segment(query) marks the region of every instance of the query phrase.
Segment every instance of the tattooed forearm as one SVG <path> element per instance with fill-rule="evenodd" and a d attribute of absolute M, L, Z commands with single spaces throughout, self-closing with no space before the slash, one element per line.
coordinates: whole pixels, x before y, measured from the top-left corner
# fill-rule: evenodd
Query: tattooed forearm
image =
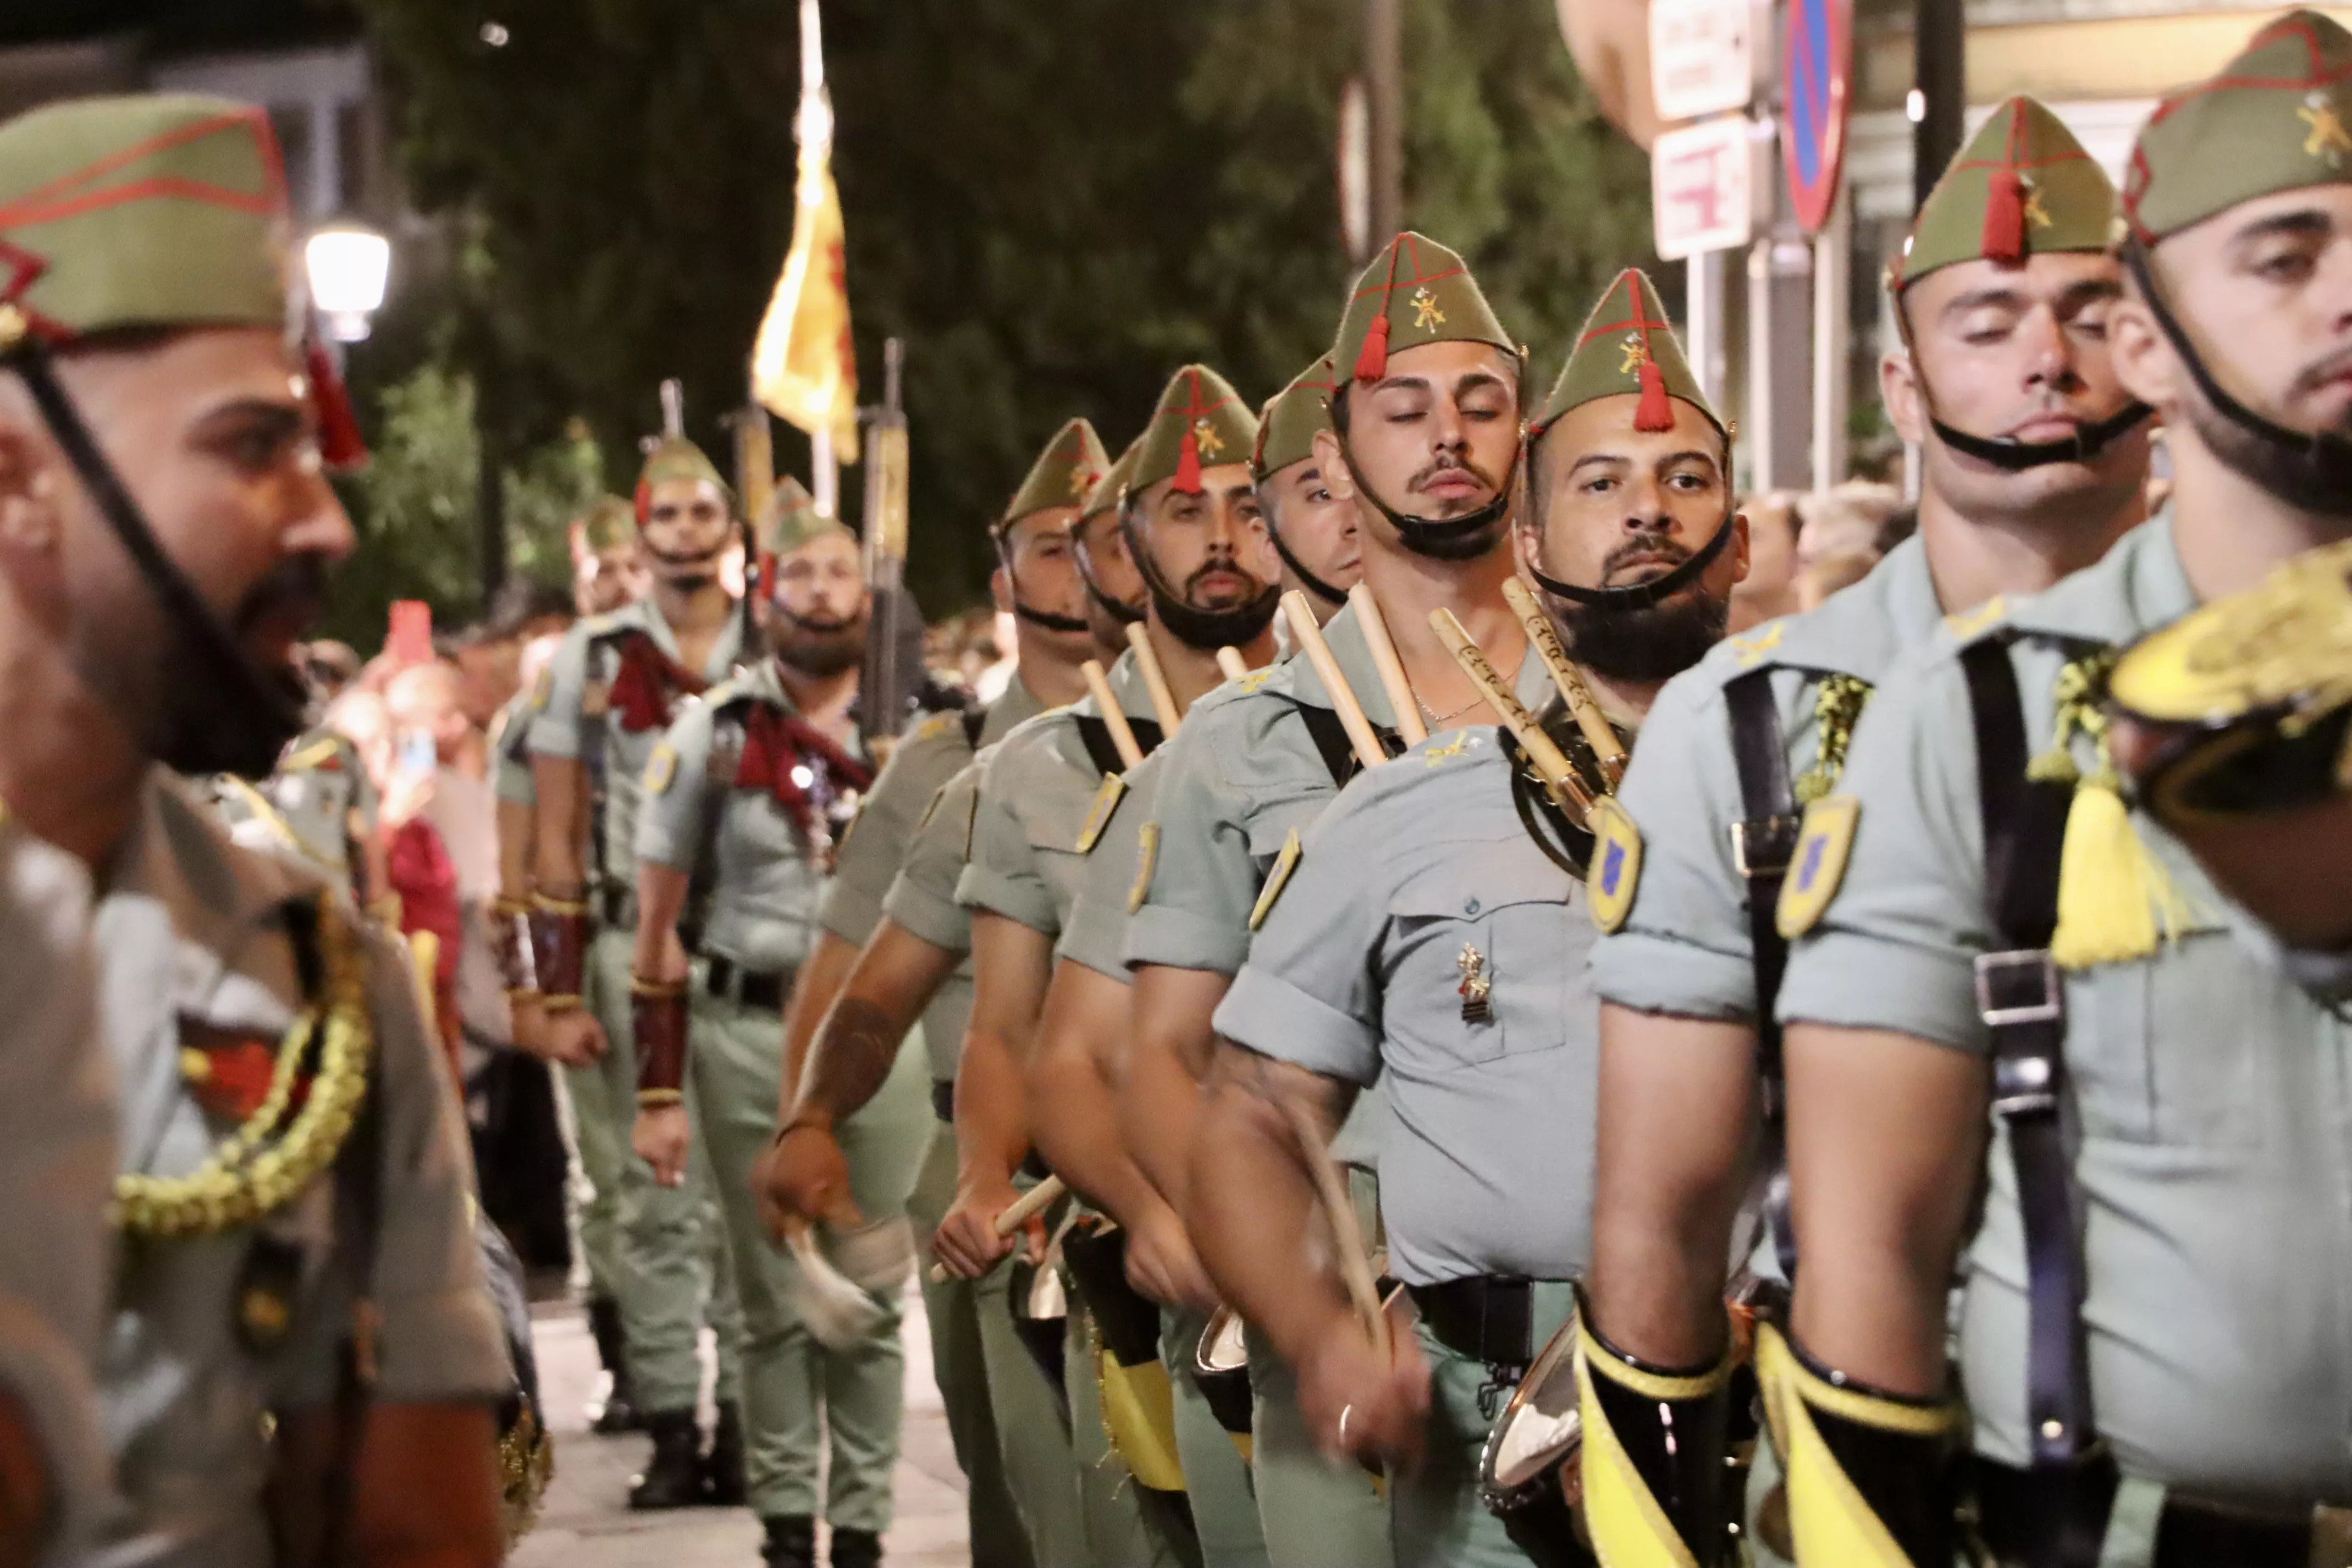
<path fill-rule="evenodd" d="M 800 1103 L 822 1110 L 837 1121 L 865 1106 L 889 1075 L 907 1028 L 905 1024 L 877 1005 L 856 996 L 844 996 L 835 1004 L 810 1050 Z"/>

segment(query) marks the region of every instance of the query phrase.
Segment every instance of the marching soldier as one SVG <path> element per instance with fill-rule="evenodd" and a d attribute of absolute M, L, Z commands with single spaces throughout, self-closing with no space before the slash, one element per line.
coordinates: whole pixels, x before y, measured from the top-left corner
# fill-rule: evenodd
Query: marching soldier
<path fill-rule="evenodd" d="M 1759 1064 L 1766 1073 L 1767 1166 L 1778 1165 L 1779 1043 L 1769 1020 L 1787 948 L 1771 923 L 1804 803 L 1835 790 L 1849 736 L 1875 683 L 1903 653 L 1932 641 L 1945 614 L 2043 587 L 2095 560 L 2143 516 L 2147 409 L 2118 384 L 2105 333 L 2122 276 L 2107 251 L 2114 188 L 2048 109 L 2022 97 L 2000 106 L 1928 196 L 1890 281 L 1907 347 L 1885 357 L 1881 384 L 1898 429 L 1924 453 L 1919 531 L 1860 584 L 1808 615 L 1775 621 L 1724 643 L 1654 706 L 1618 799 L 1643 841 L 1638 873 L 1607 909 L 1622 916 L 1595 951 L 1603 1052 L 1588 1359 L 1605 1400 L 1585 1420 L 1631 1424 L 1615 1435 L 1631 1454 L 1664 1453 L 1655 1429 L 1675 1416 L 1640 1372 L 1675 1369 L 1716 1402 L 1729 1398 L 1726 1268 L 1748 1179 Z M 1722 1521 L 1689 1514 L 1704 1495 L 1663 1474 L 1649 1480 L 1660 1510 L 1701 1561 L 1723 1546 Z M 1675 1445 L 1682 1478 L 1704 1474 L 1717 1457 L 1693 1456 L 1687 1436 Z M 1762 1247 L 1757 1271 L 1786 1282 L 1780 1244 Z M 1774 1243 L 1790 1243 L 1783 1202 L 1769 1200 Z"/>
<path fill-rule="evenodd" d="M 633 1487 L 630 1506 L 646 1510 L 740 1498 L 737 1348 L 724 1245 L 702 1180 L 662 1187 L 629 1150 L 636 1075 L 631 1045 L 628 976 L 635 925 L 635 837 L 644 769 L 680 704 L 732 671 L 741 657 L 741 620 L 718 571 L 736 535 L 729 490 L 704 454 L 675 435 L 649 453 L 636 488 L 635 512 L 653 584 L 647 596 L 574 625 L 555 655 L 530 733 L 534 812 L 532 952 L 543 1020 L 537 1031 L 542 1052 L 566 1068 L 583 1164 L 593 1190 L 579 1220 L 593 1274 L 615 1289 L 635 1413 L 656 1438 L 652 1464 Z M 707 1305 L 719 1339 L 720 1425 L 706 1468 L 696 1409 L 702 1381 L 697 1340 Z"/>
<path fill-rule="evenodd" d="M 5 449 L 9 613 L 0 619 L 11 721 L 6 795 L 34 828 L 110 874 L 95 919 L 102 1036 L 121 1088 L 122 1165 L 113 1185 L 116 1277 L 99 1376 L 115 1482 L 87 1562 L 218 1564 L 411 1559 L 487 1564 L 500 1557 L 491 1410 L 512 1376 L 470 1235 L 465 1140 L 451 1083 L 419 1016 L 405 952 L 361 922 L 340 890 L 286 859 L 248 854 L 172 773 L 264 774 L 302 723 L 289 654 L 352 537 L 323 468 L 303 354 L 290 344 L 279 153 L 261 110 L 209 98 L 161 96 L 83 100 L 37 110 L 0 128 L 0 247 L 30 260 L 0 292 L 0 449 Z M 83 1089 L 65 1075 L 36 1098 L 68 1128 L 82 1128 Z M 67 1243 L 44 1264 L 68 1272 L 87 1244 Z M 20 1243 L 47 1228 L 31 1213 L 10 1221 Z"/>
<path fill-rule="evenodd" d="M 1305 593 L 1319 624 L 1326 624 L 1344 606 L 1348 592 L 1361 576 L 1361 556 L 1354 507 L 1325 479 L 1314 439 L 1330 427 L 1329 405 L 1333 391 L 1331 363 L 1327 355 L 1304 371 L 1265 405 L 1251 465 L 1265 530 L 1282 563 L 1286 585 Z"/>
<path fill-rule="evenodd" d="M 2342 448 L 2352 357 L 2352 35 L 2307 10 L 2269 24 L 2215 77 L 2168 98 L 2138 134 L 2122 205 L 2126 296 L 2108 314 L 2117 375 L 2164 420 L 2176 469 L 2170 503 L 2094 564 L 2041 595 L 1969 616 L 1882 687 L 1857 731 L 1839 792 L 1811 805 L 1778 921 L 1795 941 L 1779 1008 L 1786 1028 L 1793 1213 L 1801 1258 L 1789 1335 L 1762 1340 L 1759 1364 L 1778 1410 L 1799 1561 L 1839 1565 L 1952 1561 L 1954 1445 L 1969 1445 L 1976 1524 L 1990 1556 L 2012 1563 L 2299 1563 L 2342 1559 L 2336 1510 L 2352 1501 L 2343 1422 L 2352 1222 L 2332 1195 L 2352 1184 L 2352 1152 L 2342 1136 L 2347 1026 L 2340 927 L 2313 947 L 2262 931 L 2155 816 L 2125 801 L 2107 709 L 2114 653 L 2348 532 Z M 2243 636 L 2179 670 L 2194 680 L 2269 656 Z M 1948 1395 L 1952 1339 L 1967 1419 Z"/>
<path fill-rule="evenodd" d="M 1512 566 L 1505 536 L 1518 440 L 1520 356 L 1459 258 L 1423 236 L 1403 233 L 1356 280 L 1332 360 L 1348 368 L 1347 384 L 1329 397 L 1333 428 L 1313 432 L 1310 445 L 1323 486 L 1352 507 L 1365 587 L 1382 608 L 1416 690 L 1449 717 L 1479 700 L 1426 628 L 1431 608 L 1453 607 L 1505 667 L 1517 664 L 1520 633 L 1498 593 Z M 1295 656 L 1266 675 L 1233 683 L 1202 702 L 1159 771 L 1150 855 L 1139 858 L 1124 958 L 1133 974 L 1133 1030 L 1121 1093 L 1130 1153 L 1203 1244 L 1190 1202 L 1188 1166 L 1198 1088 L 1213 1057 L 1212 1015 L 1249 950 L 1254 906 L 1289 844 L 1323 809 L 1355 766 L 1331 698 L 1306 663 Z M 1254 1472 L 1269 1557 L 1280 1566 L 1389 1561 L 1387 1507 L 1364 1476 L 1325 1460 L 1299 1420 L 1291 1373 L 1261 1341 L 1253 1339 Z M 1376 727 L 1394 722 L 1355 614 L 1342 609 L 1327 623 L 1331 653 Z M 1377 1112 L 1367 1101 L 1337 1150 L 1367 1190 L 1377 1147 Z M 1520 669 L 1521 700 L 1538 698 L 1545 677 L 1532 667 Z"/>
<path fill-rule="evenodd" d="M 1049 440 L 992 531 L 1000 563 L 992 583 L 996 604 L 1015 616 L 1016 668 L 1003 693 L 985 709 L 927 719 L 898 744 L 863 806 L 819 906 L 820 935 L 787 1011 L 787 1079 L 777 1121 L 787 1129 L 763 1173 L 763 1195 L 779 1215 L 856 1224 L 859 1216 L 836 1206 L 850 1184 L 833 1130 L 882 1082 L 894 1045 L 919 1020 L 929 1059 L 936 1131 L 908 1212 L 916 1230 L 933 1363 L 968 1492 L 969 1539 L 977 1568 L 1061 1567 L 1088 1560 L 1074 1460 L 1049 1389 L 1013 1331 L 1007 1263 L 975 1281 L 931 1274 L 931 1237 L 954 1196 L 957 1163 L 952 1117 L 957 1059 L 971 1004 L 968 915 L 952 901 L 972 803 L 940 793 L 987 746 L 1029 718 L 1084 695 L 1078 667 L 1087 657 L 1116 658 L 1119 621 L 1087 614 L 1087 589 L 1076 570 L 1072 530 L 1109 463 L 1090 425 L 1072 418 Z M 810 1053 L 821 1020 L 827 1029 L 822 1052 Z"/>
<path fill-rule="evenodd" d="M 854 719 L 869 607 L 854 533 L 817 513 L 799 484 L 785 479 L 762 523 L 752 583 L 753 616 L 771 657 L 688 706 L 651 755 L 637 829 L 639 921 L 632 977 L 638 1079 L 635 1148 L 664 1186 L 684 1182 L 691 1134 L 686 1096 L 688 1077 L 727 1226 L 744 1320 L 745 1457 L 749 1502 L 766 1530 L 766 1562 L 780 1568 L 814 1564 L 819 1504 L 832 1529 L 829 1562 L 843 1568 L 879 1563 L 904 1405 L 897 1279 L 874 1286 L 873 1327 L 843 1345 L 824 1344 L 797 1309 L 800 1265 L 770 1243 L 752 1198 L 751 1170 L 772 1139 L 782 1068 L 776 1037 L 792 977 L 811 948 L 820 882 L 872 776 Z M 860 1206 L 898 1225 L 930 1127 L 919 1060 L 905 1051 L 877 1095 L 841 1127 Z M 689 975 L 688 935 L 702 963 Z"/>
<path fill-rule="evenodd" d="M 1247 461 L 1257 434 L 1256 419 L 1221 376 L 1195 364 L 1171 377 L 1138 446 L 1117 507 L 1125 551 L 1149 592 L 1143 638 L 1109 670 L 1107 688 L 1122 711 L 1107 715 L 1095 697 L 1024 724 L 998 746 L 982 776 L 958 901 L 971 909 L 977 987 L 958 1086 L 958 1131 L 966 1173 L 958 1202 L 940 1226 L 938 1246 L 950 1271 L 976 1274 L 993 1265 L 1013 1244 L 995 1234 L 994 1218 L 1013 1198 L 1009 1178 L 1029 1148 L 1024 1074 L 1052 972 L 1052 945 L 1065 928 L 1087 848 L 1118 808 L 1124 732 L 1139 753 L 1153 749 L 1192 703 L 1223 680 L 1215 651 L 1230 646 L 1254 664 L 1270 658 L 1277 586 L 1257 535 L 1257 509 Z M 1122 1453 L 1141 1485 L 1162 1496 L 1180 1487 L 1191 1495 L 1190 1521 L 1201 1557 L 1211 1563 L 1263 1561 L 1264 1551 L 1244 1467 L 1187 1376 L 1172 1381 L 1179 1465 L 1158 1470 L 1137 1451 Z M 1126 1289 L 1156 1242 L 1184 1247 L 1181 1226 L 1171 1223 L 1155 1232 L 1125 1236 L 1128 1264 L 1079 1282 L 1099 1321 L 1108 1309 L 1102 1291 Z M 1137 1365 L 1106 1346 L 1099 1359 L 1107 1388 Z M 1175 1531 L 1168 1543 L 1189 1558 L 1193 1543 Z M 1066 1256 L 1081 1256 L 1092 1234 L 1066 1245 Z"/>

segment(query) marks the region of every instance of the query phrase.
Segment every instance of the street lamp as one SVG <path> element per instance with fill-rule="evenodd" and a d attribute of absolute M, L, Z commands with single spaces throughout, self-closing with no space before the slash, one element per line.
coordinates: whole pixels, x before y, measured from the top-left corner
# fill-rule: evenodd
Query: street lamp
<path fill-rule="evenodd" d="M 385 236 L 358 224 L 339 224 L 313 232 L 305 247 L 305 264 L 312 303 L 326 318 L 331 334 L 341 343 L 365 340 L 370 331 L 369 318 L 384 301 L 391 247 Z"/>

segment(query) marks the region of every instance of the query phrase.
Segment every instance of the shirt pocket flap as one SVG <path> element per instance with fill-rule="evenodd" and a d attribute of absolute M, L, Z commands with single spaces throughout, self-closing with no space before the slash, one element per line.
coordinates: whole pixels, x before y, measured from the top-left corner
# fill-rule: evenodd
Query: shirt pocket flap
<path fill-rule="evenodd" d="M 1572 895 L 1575 883 L 1528 845 L 1527 855 L 1504 858 L 1475 853 L 1444 858 L 1413 876 L 1390 896 L 1390 913 L 1401 919 L 1448 918 L 1473 921 L 1492 910 L 1514 905 L 1566 902 Z"/>

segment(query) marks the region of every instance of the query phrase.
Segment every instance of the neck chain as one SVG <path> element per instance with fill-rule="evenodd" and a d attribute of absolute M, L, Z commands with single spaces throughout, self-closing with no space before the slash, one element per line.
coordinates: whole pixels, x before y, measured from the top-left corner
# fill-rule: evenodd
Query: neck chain
<path fill-rule="evenodd" d="M 1434 713 L 1418 693 L 1414 693 L 1414 700 L 1428 727 L 1433 730 L 1442 727 L 1486 700 L 1485 693 L 1474 690 L 1474 694 L 1468 701 L 1448 713 L 1442 715 Z"/>

